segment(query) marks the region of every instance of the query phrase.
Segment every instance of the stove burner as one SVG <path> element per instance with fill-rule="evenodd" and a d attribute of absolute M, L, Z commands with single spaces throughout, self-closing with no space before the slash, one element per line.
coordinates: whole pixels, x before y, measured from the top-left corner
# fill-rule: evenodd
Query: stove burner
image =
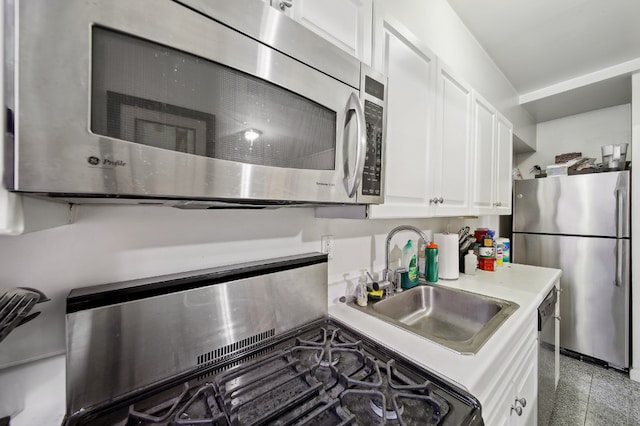
<path fill-rule="evenodd" d="M 190 390 L 188 383 L 184 383 L 183 389 L 177 397 L 173 398 L 147 409 L 143 412 L 135 409 L 133 404 L 129 407 L 128 420 L 125 424 L 148 425 L 214 425 L 225 424 L 224 415 L 220 410 L 215 400 L 215 390 L 212 384 L 207 383 L 195 389 L 192 395 L 189 394 Z"/>
<path fill-rule="evenodd" d="M 383 417 L 389 420 L 397 420 L 400 415 L 401 417 L 404 411 L 404 406 L 400 405 L 398 410 L 393 409 L 385 408 L 385 413 L 383 414 L 382 408 L 373 398 L 370 402 L 370 408 L 378 417 L 383 418 Z"/>
<path fill-rule="evenodd" d="M 334 354 L 330 354 L 331 358 L 332 358 L 330 362 L 328 359 L 320 359 L 321 356 L 320 353 L 316 353 L 315 358 L 317 362 L 318 362 L 320 367 L 325 367 L 334 366 L 338 364 L 340 360 L 340 356 L 339 355 L 331 356 Z"/>
<path fill-rule="evenodd" d="M 129 418 L 136 419 L 152 423 L 161 423 L 167 421 L 174 413 L 180 403 L 184 398 L 189 390 L 188 384 L 186 382 L 183 387 L 183 391 L 176 397 L 154 407 L 145 412 L 140 412 L 134 409 L 133 405 L 130 406 L 129 411 Z"/>

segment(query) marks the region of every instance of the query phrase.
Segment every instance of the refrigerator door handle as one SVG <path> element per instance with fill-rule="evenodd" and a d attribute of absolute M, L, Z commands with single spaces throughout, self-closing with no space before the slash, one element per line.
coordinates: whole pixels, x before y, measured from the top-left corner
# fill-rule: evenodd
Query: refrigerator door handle
<path fill-rule="evenodd" d="M 615 285 L 616 287 L 620 287 L 623 282 L 624 264 L 624 260 L 626 257 L 624 251 L 624 240 L 619 238 L 616 241 L 616 262 Z"/>
<path fill-rule="evenodd" d="M 615 192 L 616 202 L 616 221 L 615 225 L 616 237 L 619 238 L 623 237 L 623 232 L 622 228 L 625 220 L 625 208 L 624 199 L 625 191 L 621 188 L 616 188 Z"/>

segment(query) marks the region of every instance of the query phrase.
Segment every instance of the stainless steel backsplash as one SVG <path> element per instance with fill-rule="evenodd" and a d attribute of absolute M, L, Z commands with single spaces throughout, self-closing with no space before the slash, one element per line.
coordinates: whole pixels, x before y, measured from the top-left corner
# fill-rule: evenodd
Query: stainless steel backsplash
<path fill-rule="evenodd" d="M 260 344 L 281 334 L 327 315 L 327 256 L 315 253 L 200 271 L 73 290 L 67 300 L 66 330 L 67 336 L 67 413 L 71 414 L 81 409 L 92 407 L 178 374 L 189 371 Z"/>

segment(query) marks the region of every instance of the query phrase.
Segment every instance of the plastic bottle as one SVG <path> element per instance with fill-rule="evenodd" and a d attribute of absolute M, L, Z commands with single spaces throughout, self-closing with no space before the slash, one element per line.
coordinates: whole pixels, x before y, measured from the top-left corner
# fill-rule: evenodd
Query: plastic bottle
<path fill-rule="evenodd" d="M 506 263 L 510 263 L 510 241 L 508 238 L 500 237 L 502 238 L 498 238 L 497 242 L 503 246 L 503 262 Z"/>
<path fill-rule="evenodd" d="M 412 241 L 409 239 L 403 249 L 403 256 L 402 267 L 407 268 L 408 281 L 411 283 L 418 283 L 418 268 L 417 255 L 415 249 L 413 248 Z"/>
<path fill-rule="evenodd" d="M 358 305 L 363 307 L 367 305 L 367 301 L 368 301 L 366 285 L 367 281 L 366 277 L 363 272 L 360 277 L 358 283 L 356 290 L 356 302 Z"/>
<path fill-rule="evenodd" d="M 429 243 L 426 249 L 426 271 L 425 278 L 427 282 L 438 282 L 438 246 L 433 241 Z"/>
<path fill-rule="evenodd" d="M 469 250 L 467 255 L 464 256 L 464 264 L 465 266 L 464 273 L 468 275 L 475 275 L 477 270 L 478 263 L 477 256 L 475 255 L 473 250 Z"/>

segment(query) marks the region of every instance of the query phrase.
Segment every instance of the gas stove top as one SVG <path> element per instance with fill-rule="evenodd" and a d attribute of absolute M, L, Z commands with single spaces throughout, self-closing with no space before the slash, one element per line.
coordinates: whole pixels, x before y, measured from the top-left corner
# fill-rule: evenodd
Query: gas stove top
<path fill-rule="evenodd" d="M 215 364 L 177 380 L 173 380 L 109 407 L 82 415 L 70 420 L 69 424 L 86 425 L 98 423 L 105 425 L 378 425 L 471 425 L 482 424 L 478 401 L 452 384 L 447 383 L 387 348 L 381 346 L 335 320 L 329 319 L 301 328 L 289 336 L 237 359 Z"/>
<path fill-rule="evenodd" d="M 480 404 L 475 398 L 446 380 L 328 316 L 326 255 L 309 254 L 74 290 L 67 298 L 67 425 L 372 425 L 482 425 Z"/>

